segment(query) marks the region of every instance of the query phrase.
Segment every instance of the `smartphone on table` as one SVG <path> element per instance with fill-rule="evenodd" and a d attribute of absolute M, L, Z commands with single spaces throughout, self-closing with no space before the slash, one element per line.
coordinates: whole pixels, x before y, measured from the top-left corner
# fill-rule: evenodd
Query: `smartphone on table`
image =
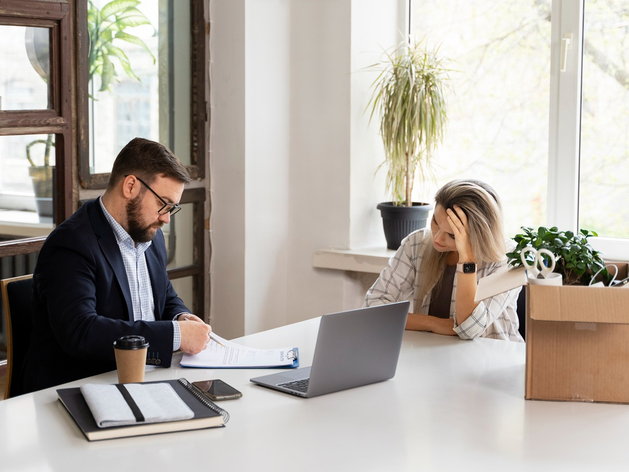
<path fill-rule="evenodd" d="M 236 399 L 241 397 L 242 393 L 222 380 L 218 379 L 212 379 L 214 380 L 195 381 L 191 383 L 197 387 L 209 398 L 213 401 Z"/>

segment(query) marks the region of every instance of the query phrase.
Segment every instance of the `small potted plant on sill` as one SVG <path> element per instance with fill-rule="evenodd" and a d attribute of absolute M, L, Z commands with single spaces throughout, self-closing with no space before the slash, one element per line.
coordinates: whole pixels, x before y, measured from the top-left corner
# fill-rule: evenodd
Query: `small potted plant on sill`
<path fill-rule="evenodd" d="M 521 251 L 528 246 L 538 249 L 547 249 L 556 257 L 556 263 L 554 271 L 563 275 L 563 285 L 588 285 L 593 277 L 600 272 L 603 279 L 609 280 L 609 275 L 605 268 L 605 264 L 598 251 L 594 250 L 588 242 L 588 238 L 599 234 L 582 228 L 578 234 L 571 231 L 561 231 L 556 227 L 539 227 L 537 231 L 530 227 L 522 227 L 523 233 L 517 234 L 513 238 L 517 245 L 513 252 L 507 253 L 508 263 L 514 267 L 522 266 Z"/>
<path fill-rule="evenodd" d="M 53 140 L 53 135 L 48 135 L 46 139 L 39 139 L 31 141 L 26 147 L 26 156 L 29 163 L 29 174 L 32 181 L 38 215 L 42 216 L 53 217 L 53 202 L 54 166 L 50 166 L 50 155 L 51 149 L 54 145 Z M 43 161 L 43 165 L 36 165 L 31 155 L 31 148 L 36 144 L 45 144 Z"/>
<path fill-rule="evenodd" d="M 440 57 L 438 48 L 428 51 L 423 42 L 409 41 L 399 46 L 380 63 L 371 67 L 382 70 L 372 85 L 373 93 L 368 106 L 371 110 L 370 121 L 378 114 L 380 121 L 380 131 L 385 151 L 385 160 L 381 166 L 387 166 L 387 191 L 392 195 L 392 201 L 379 203 L 388 248 L 397 249 L 402 239 L 411 232 L 425 227 L 428 214 L 432 207 L 429 203 L 412 202 L 412 192 L 415 181 L 424 182 L 432 175 L 432 155 L 435 149 L 443 140 L 447 118 L 447 111 L 444 90 L 449 77 Z"/>

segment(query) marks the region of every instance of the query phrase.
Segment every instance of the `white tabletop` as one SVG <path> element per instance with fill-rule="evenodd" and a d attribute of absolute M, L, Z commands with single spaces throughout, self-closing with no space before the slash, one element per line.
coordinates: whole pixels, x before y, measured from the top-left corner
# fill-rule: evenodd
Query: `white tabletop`
<path fill-rule="evenodd" d="M 147 380 L 185 377 L 190 380 L 221 378 L 243 392 L 243 398 L 221 403 L 230 413 L 231 421 L 223 428 L 92 442 L 87 441 L 60 404 L 54 388 L 0 402 L 0 469 L 4 471 L 200 471 L 412 471 L 421 470 L 450 471 L 596 471 L 629 470 L 629 459 L 625 450 L 629 429 L 629 406 L 585 403 L 540 402 L 524 401 L 524 368 L 525 350 L 523 344 L 483 339 L 468 341 L 426 333 L 406 332 L 396 378 L 381 383 L 306 400 L 253 385 L 247 379 L 261 374 L 261 370 L 218 370 L 147 367 Z M 310 364 L 319 321 L 315 319 L 239 339 L 241 343 L 257 348 L 297 345 L 300 349 L 302 367 Z M 90 378 L 97 383 L 114 383 L 117 379 L 114 372 Z M 86 380 L 65 385 L 75 387 Z"/>

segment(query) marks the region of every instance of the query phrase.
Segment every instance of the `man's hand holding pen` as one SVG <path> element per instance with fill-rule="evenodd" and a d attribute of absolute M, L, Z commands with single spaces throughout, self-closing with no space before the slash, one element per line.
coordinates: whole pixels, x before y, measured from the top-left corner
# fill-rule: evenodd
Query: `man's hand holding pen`
<path fill-rule="evenodd" d="M 180 348 L 183 352 L 191 354 L 197 354 L 205 349 L 210 340 L 211 327 L 198 317 L 195 315 L 188 313 L 184 313 L 177 318 L 181 333 L 181 343 Z"/>

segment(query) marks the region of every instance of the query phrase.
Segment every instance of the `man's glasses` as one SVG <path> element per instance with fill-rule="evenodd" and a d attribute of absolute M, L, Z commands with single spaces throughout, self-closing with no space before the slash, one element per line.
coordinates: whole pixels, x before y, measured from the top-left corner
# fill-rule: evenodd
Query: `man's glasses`
<path fill-rule="evenodd" d="M 134 177 L 139 181 L 159 199 L 163 204 L 163 205 L 158 212 L 159 215 L 164 215 L 168 213 L 172 216 L 179 212 L 182 208 L 177 204 L 169 203 L 165 201 L 147 184 L 143 180 L 136 176 Z M 129 175 L 125 175 L 126 178 Z"/>

